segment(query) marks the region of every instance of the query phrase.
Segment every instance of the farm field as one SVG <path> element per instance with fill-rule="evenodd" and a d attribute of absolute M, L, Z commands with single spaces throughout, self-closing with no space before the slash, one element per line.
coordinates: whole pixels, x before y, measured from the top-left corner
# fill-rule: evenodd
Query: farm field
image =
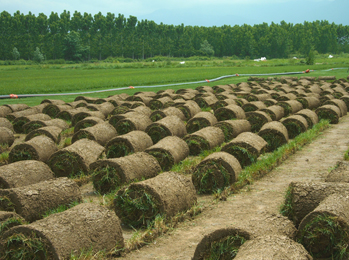
<path fill-rule="evenodd" d="M 349 83 L 347 69 L 330 70 L 334 64 L 313 65 L 315 71 L 309 73 L 268 78 L 232 77 L 220 81 L 154 88 L 140 88 L 84 95 L 6 99 L 0 100 L 0 135 L 2 143 L 0 161 L 0 188 L 3 169 L 16 163 L 34 159 L 52 170 L 52 175 L 40 189 L 40 182 L 20 187 L 0 189 L 0 210 L 15 211 L 25 220 L 0 235 L 7 241 L 0 249 L 8 255 L 24 253 L 32 254 L 24 245 L 27 240 L 42 253 L 73 259 L 105 259 L 105 249 L 117 259 L 217 259 L 217 255 L 240 259 L 273 254 L 275 259 L 310 259 L 312 254 L 315 260 L 329 255 L 335 259 L 347 259 L 349 252 L 340 242 L 328 243 L 325 251 L 309 244 L 297 228 L 301 226 L 295 200 L 288 200 L 290 183 L 337 183 L 328 180 L 328 175 L 344 157 L 348 149 L 349 118 L 346 114 L 349 102 Z M 263 66 L 251 62 L 250 66 L 203 66 L 143 68 L 101 68 L 87 69 L 74 64 L 64 68 L 0 67 L 4 87 L 0 91 L 19 94 L 70 92 L 145 85 L 152 85 L 199 81 L 224 75 L 303 71 L 310 67 L 305 65 L 275 66 L 275 61 Z M 66 229 L 65 239 L 57 239 L 56 230 L 64 227 L 59 224 L 70 220 L 79 229 L 76 240 Z M 37 189 L 41 197 L 51 193 L 62 199 L 61 203 L 47 195 L 39 207 L 36 203 L 40 200 L 20 194 L 34 194 Z M 39 239 L 27 232 L 25 238 L 16 236 L 27 229 L 45 235 Z M 27 202 L 22 204 L 10 198 L 12 193 Z M 256 243 L 260 250 L 249 251 L 249 242 Z M 346 220 L 341 220 L 339 230 L 347 231 Z M 269 251 L 268 243 L 275 245 L 276 251 Z M 108 232 L 114 232 L 113 239 L 108 242 Z M 25 203 L 36 210 L 23 210 Z M 335 208 L 330 213 L 340 215 L 340 209 Z M 345 179 L 339 186 L 346 192 Z M 86 242 L 85 237 L 94 236 L 90 242 Z M 232 246 L 226 243 L 230 238 L 234 240 Z M 96 247 L 87 248 L 86 243 L 91 243 Z M 346 243 L 348 238 L 344 235 L 340 238 Z M 106 221 L 97 221 L 97 214 Z M 67 208 L 58 209 L 62 202 Z M 13 244 L 13 235 L 19 242 Z"/>

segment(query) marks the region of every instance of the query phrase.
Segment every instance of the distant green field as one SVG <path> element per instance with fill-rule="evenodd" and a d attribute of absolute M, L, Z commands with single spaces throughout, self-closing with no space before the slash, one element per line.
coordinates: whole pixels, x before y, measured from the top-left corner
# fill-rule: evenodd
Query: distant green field
<path fill-rule="evenodd" d="M 188 61 L 183 65 L 178 62 L 166 62 L 150 63 L 143 62 L 119 64 L 110 63 L 59 65 L 34 65 L 0 66 L 0 95 L 19 94 L 35 94 L 66 93 L 102 90 L 133 86 L 149 86 L 189 82 L 202 81 L 228 75 L 278 73 L 303 71 L 309 69 L 316 70 L 306 75 L 313 76 L 327 75 L 342 78 L 349 76 L 347 69 L 328 71 L 322 71 L 331 68 L 349 68 L 349 60 L 341 57 L 336 59 L 319 59 L 315 65 L 305 65 L 293 60 L 273 60 L 261 62 L 238 60 Z M 235 83 L 246 81 L 248 77 L 233 77 L 214 82 L 155 88 L 140 88 L 91 94 L 85 96 L 104 97 L 124 92 L 130 94 L 140 91 L 155 91 L 168 88 L 176 89 L 183 88 L 194 88 L 202 85 L 215 86 L 213 85 Z M 74 100 L 77 95 L 12 99 L 0 99 L 0 105 L 12 103 L 25 103 L 31 106 L 39 104 L 44 98 L 61 99 L 69 102 Z M 298 77 L 303 76 L 301 73 Z"/>

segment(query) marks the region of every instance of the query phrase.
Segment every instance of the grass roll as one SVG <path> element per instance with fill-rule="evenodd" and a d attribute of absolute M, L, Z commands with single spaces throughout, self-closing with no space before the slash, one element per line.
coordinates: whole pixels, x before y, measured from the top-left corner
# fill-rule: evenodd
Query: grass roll
<path fill-rule="evenodd" d="M 65 104 L 59 104 L 61 105 L 53 104 L 49 104 L 43 109 L 43 113 L 48 115 L 52 118 L 56 118 L 57 116 L 60 112 L 69 110 L 73 109 L 72 106 Z"/>
<path fill-rule="evenodd" d="M 244 119 L 246 118 L 244 110 L 239 106 L 237 105 L 228 105 L 228 106 L 217 109 L 214 114 L 219 122 L 220 121 L 221 121 L 233 119 Z"/>
<path fill-rule="evenodd" d="M 87 117 L 82 120 L 79 121 L 74 127 L 74 134 L 78 132 L 78 131 L 86 128 L 91 127 L 95 125 L 100 123 L 104 123 L 105 121 L 102 119 L 98 117 Z"/>
<path fill-rule="evenodd" d="M 270 116 L 273 121 L 278 121 L 282 118 L 284 117 L 284 108 L 278 105 L 273 105 L 261 110 L 262 111 L 266 113 Z"/>
<path fill-rule="evenodd" d="M 28 134 L 29 133 L 32 131 L 42 127 L 51 126 L 53 126 L 61 128 L 63 130 L 67 129 L 69 128 L 69 124 L 65 121 L 61 119 L 57 118 L 49 120 L 46 121 L 40 120 L 34 120 L 27 123 L 23 125 L 23 129 L 24 133 Z"/>
<path fill-rule="evenodd" d="M 195 101 L 199 106 L 201 108 L 205 108 L 212 107 L 218 100 L 215 95 L 212 94 L 212 95 L 197 97 L 195 100 Z"/>
<path fill-rule="evenodd" d="M 321 104 L 320 99 L 315 97 L 298 97 L 297 100 L 298 101 L 301 103 L 304 109 L 314 109 L 318 108 Z"/>
<path fill-rule="evenodd" d="M 292 114 L 294 114 L 302 109 L 303 109 L 303 107 L 301 103 L 299 101 L 295 100 L 291 100 L 287 101 L 281 101 L 276 104 L 284 108 L 284 116 L 286 117 Z"/>
<path fill-rule="evenodd" d="M 229 120 L 221 121 L 217 123 L 213 126 L 218 127 L 222 130 L 225 137 L 225 140 L 226 142 L 231 140 L 243 132 L 250 132 L 251 130 L 251 125 L 249 121 L 244 119 L 240 119 L 242 120 Z"/>
<path fill-rule="evenodd" d="M 223 99 L 219 100 L 214 104 L 210 107 L 214 110 L 218 110 L 216 109 L 223 107 L 230 105 L 237 105 L 236 100 L 235 102 L 236 96 L 235 99 L 230 98 L 228 99 Z"/>
<path fill-rule="evenodd" d="M 338 124 L 341 112 L 340 110 L 337 106 L 333 105 L 324 105 L 320 107 L 315 111 L 319 119 L 319 121 L 323 119 L 328 120 L 329 120 L 331 124 Z"/>
<path fill-rule="evenodd" d="M 302 109 L 296 113 L 296 115 L 300 115 L 304 117 L 307 121 L 309 130 L 310 129 L 314 127 L 313 126 L 319 122 L 319 120 L 317 114 L 313 111 L 309 109 Z"/>
<path fill-rule="evenodd" d="M 154 99 L 149 102 L 149 105 L 150 109 L 154 110 L 158 110 L 164 108 L 164 105 L 168 102 L 172 101 L 172 98 L 171 98 L 167 96 L 163 97 L 157 99 Z"/>
<path fill-rule="evenodd" d="M 5 232 L 11 228 L 20 225 L 27 224 L 27 223 L 24 218 L 17 214 L 18 213 L 5 211 L 0 211 L 0 236 Z M 1 250 L 0 248 L 0 252 L 1 254 Z"/>
<path fill-rule="evenodd" d="M 24 133 L 23 125 L 31 121 L 36 120 L 41 120 L 45 121 L 47 120 L 51 120 L 51 117 L 47 115 L 42 113 L 37 113 L 39 114 L 35 114 L 27 116 L 18 117 L 12 122 L 13 126 L 14 129 L 16 133 Z"/>
<path fill-rule="evenodd" d="M 61 135 L 62 129 L 58 127 L 54 126 L 48 126 L 46 127 L 42 127 L 38 129 L 32 131 L 28 134 L 26 136 L 25 141 L 28 141 L 37 136 L 43 135 L 48 137 L 52 139 L 56 144 L 59 144 L 61 140 Z"/>
<path fill-rule="evenodd" d="M 70 110 L 62 111 L 59 113 L 58 113 L 56 118 L 58 118 L 67 121 L 72 122 L 72 118 L 78 113 L 83 112 L 88 112 L 89 110 L 85 107 L 78 107 Z"/>
<path fill-rule="evenodd" d="M 14 134 L 12 130 L 6 127 L 0 127 L 0 145 L 8 145 L 8 147 L 12 146 L 15 140 L 15 138 Z"/>
<path fill-rule="evenodd" d="M 127 117 L 117 122 L 114 126 L 118 134 L 122 135 L 132 131 L 138 130 L 145 131 L 147 127 L 153 123 L 150 119 L 150 118 L 139 113 L 137 113 L 138 115 Z"/>
<path fill-rule="evenodd" d="M 169 107 L 162 110 L 157 110 L 151 113 L 150 118 L 153 122 L 159 121 L 158 120 L 162 119 L 167 116 L 178 116 L 182 121 L 186 121 L 186 119 L 182 111 L 179 109 L 175 107 Z"/>
<path fill-rule="evenodd" d="M 254 111 L 252 112 L 247 112 L 246 115 L 246 119 L 250 122 L 251 126 L 251 132 L 256 133 L 261 129 L 261 127 L 267 123 L 272 121 L 271 117 L 265 112 L 261 111 Z"/>
<path fill-rule="evenodd" d="M 341 115 L 340 115 L 341 117 L 347 115 L 347 107 L 344 101 L 339 99 L 333 99 L 328 101 L 327 101 L 323 104 L 326 105 L 333 105 L 337 106 L 340 110 L 341 111 Z"/>
<path fill-rule="evenodd" d="M 212 126 L 216 124 L 218 122 L 215 116 L 210 112 L 200 112 L 197 114 L 188 121 L 186 125 L 186 129 L 189 134 L 197 131 L 208 126 Z"/>
<path fill-rule="evenodd" d="M 98 117 L 104 120 L 106 118 L 104 114 L 102 112 L 98 111 L 81 111 L 83 112 L 79 112 L 75 114 L 74 114 L 71 120 L 73 126 L 74 126 L 80 121 L 87 117 L 92 117 L 90 116 L 97 117 Z M 85 107 L 84 109 L 86 109 Z"/>
<path fill-rule="evenodd" d="M 76 142 L 76 141 L 81 139 L 86 138 L 90 140 L 93 140 L 99 143 L 100 145 L 105 146 L 108 141 L 117 136 L 117 132 L 113 126 L 107 122 L 102 122 L 90 127 L 85 128 L 80 130 L 73 135 L 72 139 L 72 143 Z"/>
<path fill-rule="evenodd" d="M 184 104 L 180 104 L 177 106 L 176 107 L 182 111 L 186 119 L 187 120 L 188 120 L 198 113 L 201 112 L 201 108 L 199 106 L 195 101 L 191 100 L 187 100 Z"/>
<path fill-rule="evenodd" d="M 308 125 L 307 121 L 303 116 L 299 115 L 293 115 L 281 120 L 281 122 L 287 129 L 289 138 L 292 139 L 299 135 L 299 134 L 303 133 L 308 129 Z"/>
<path fill-rule="evenodd" d="M 258 133 L 258 135 L 262 137 L 268 144 L 267 149 L 268 152 L 271 152 L 275 150 L 279 147 L 287 143 L 288 143 L 288 133 L 287 129 L 282 123 L 277 121 L 273 121 L 265 124 Z"/>
<path fill-rule="evenodd" d="M 267 106 L 261 101 L 252 101 L 242 106 L 243 110 L 246 112 L 256 111 L 259 110 L 267 108 Z"/>

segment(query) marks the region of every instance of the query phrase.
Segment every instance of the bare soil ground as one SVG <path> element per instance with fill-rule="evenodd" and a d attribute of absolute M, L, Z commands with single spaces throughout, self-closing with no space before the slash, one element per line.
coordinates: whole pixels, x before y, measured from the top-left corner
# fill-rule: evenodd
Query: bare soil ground
<path fill-rule="evenodd" d="M 290 182 L 295 181 L 323 181 L 331 168 L 335 166 L 338 161 L 343 159 L 344 152 L 348 149 L 349 143 L 349 116 L 345 116 L 340 119 L 340 123 L 336 125 L 332 125 L 329 129 L 325 130 L 321 136 L 289 158 L 286 161 L 263 178 L 247 187 L 238 194 L 228 197 L 226 201 L 220 201 L 216 203 L 210 203 L 207 197 L 199 197 L 198 201 L 206 206 L 205 210 L 193 220 L 181 223 L 179 227 L 158 238 L 155 242 L 125 255 L 120 259 L 192 259 L 197 245 L 201 240 L 205 234 L 210 233 L 215 230 L 232 226 L 241 228 L 246 227 L 254 227 L 258 231 L 259 221 L 263 221 L 263 216 L 270 215 L 274 215 L 279 213 L 280 205 L 283 203 L 286 190 Z M 127 240 L 127 231 L 124 236 Z"/>

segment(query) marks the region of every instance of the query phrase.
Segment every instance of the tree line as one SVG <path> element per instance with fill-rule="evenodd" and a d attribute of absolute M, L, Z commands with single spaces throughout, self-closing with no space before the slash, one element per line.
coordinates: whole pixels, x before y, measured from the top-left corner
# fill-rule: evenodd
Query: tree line
<path fill-rule="evenodd" d="M 213 55 L 218 57 L 233 56 L 243 58 L 248 57 L 287 58 L 291 55 L 299 54 L 306 55 L 312 50 L 321 53 L 335 53 L 349 52 L 349 26 L 330 23 L 325 20 L 295 24 L 283 22 L 277 23 L 235 26 L 228 25 L 211 27 L 157 24 L 153 21 L 145 20 L 140 21 L 134 16 L 125 17 L 121 14 L 106 13 L 105 17 L 102 13 L 94 15 L 75 11 L 73 15 L 66 11 L 60 14 L 53 12 L 48 17 L 42 13 L 36 16 L 30 12 L 26 15 L 18 11 L 12 15 L 4 10 L 0 15 L 0 60 L 24 59 L 29 60 L 40 53 L 44 59 L 51 60 L 59 59 L 78 60 L 105 59 L 109 57 L 120 57 L 136 59 L 147 59 L 155 56 L 186 57 L 198 55 Z"/>

